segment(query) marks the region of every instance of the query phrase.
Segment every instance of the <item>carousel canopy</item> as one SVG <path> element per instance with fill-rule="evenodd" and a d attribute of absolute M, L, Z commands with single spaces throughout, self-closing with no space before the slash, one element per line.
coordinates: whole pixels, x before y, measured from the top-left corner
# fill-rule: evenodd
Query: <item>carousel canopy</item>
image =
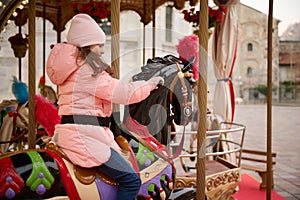
<path fill-rule="evenodd" d="M 75 3 L 82 4 L 90 2 L 89 0 L 36 0 L 36 17 L 42 17 L 50 21 L 53 25 L 55 30 L 59 32 L 63 31 L 67 22 L 71 19 L 74 14 L 74 10 L 71 5 Z M 137 0 L 120 0 L 120 11 L 127 11 L 131 10 L 137 12 L 141 18 L 141 23 L 148 24 L 152 19 L 153 8 L 157 9 L 157 8 L 166 3 L 169 2 L 173 3 L 176 9 L 180 9 L 184 8 L 185 2 L 189 0 L 185 0 L 143 0 L 145 1 Z M 28 0 L 4 0 L 0 6 L 0 30 L 4 30 L 3 29 L 8 19 L 14 20 L 16 24 L 20 26 L 25 24 L 27 22 L 28 14 L 28 9 L 27 4 Z M 102 2 L 106 4 L 109 11 L 111 4 L 111 0 L 101 0 L 96 2 Z M 189 1 L 191 5 L 195 5 L 199 0 L 190 0 Z"/>

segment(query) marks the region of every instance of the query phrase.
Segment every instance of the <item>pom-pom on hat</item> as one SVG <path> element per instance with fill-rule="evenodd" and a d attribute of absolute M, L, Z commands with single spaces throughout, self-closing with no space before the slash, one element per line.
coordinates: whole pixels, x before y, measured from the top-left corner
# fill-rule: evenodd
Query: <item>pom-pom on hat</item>
<path fill-rule="evenodd" d="M 78 47 L 83 47 L 98 44 L 104 44 L 106 39 L 105 33 L 103 31 L 93 18 L 86 14 L 76 14 L 72 19 L 70 28 L 67 35 L 67 42 Z"/>

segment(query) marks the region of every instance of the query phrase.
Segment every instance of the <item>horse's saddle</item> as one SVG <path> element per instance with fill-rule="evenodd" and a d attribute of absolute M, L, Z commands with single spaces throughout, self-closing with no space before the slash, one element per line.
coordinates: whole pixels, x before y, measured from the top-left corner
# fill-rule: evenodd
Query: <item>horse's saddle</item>
<path fill-rule="evenodd" d="M 114 186 L 119 185 L 114 181 L 115 180 L 104 174 L 95 168 L 86 168 L 75 165 L 73 165 L 74 167 L 74 173 L 76 178 L 83 184 L 88 185 L 94 182 L 96 177 L 97 177 L 103 181 L 105 183 L 109 185 L 110 185 Z M 70 160 L 64 152 L 57 146 L 53 143 L 51 142 L 47 144 L 46 148 L 52 151 L 53 151 L 66 160 L 70 162 L 72 162 Z"/>

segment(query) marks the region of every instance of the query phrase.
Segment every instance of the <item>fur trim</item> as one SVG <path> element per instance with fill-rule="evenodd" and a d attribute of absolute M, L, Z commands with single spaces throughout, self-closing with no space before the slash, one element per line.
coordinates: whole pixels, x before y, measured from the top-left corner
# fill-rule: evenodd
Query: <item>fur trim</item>
<path fill-rule="evenodd" d="M 60 123 L 61 119 L 58 114 L 58 109 L 49 101 L 43 97 L 39 95 L 35 95 L 35 105 L 36 103 L 35 112 L 35 117 L 37 122 L 42 126 L 43 126 L 49 136 L 51 137 L 54 135 L 55 125 Z"/>
<path fill-rule="evenodd" d="M 178 44 L 176 47 L 178 53 L 181 60 L 187 61 L 194 56 L 196 58 L 192 67 L 194 79 L 197 80 L 199 76 L 199 66 L 198 68 L 199 62 L 199 41 L 198 36 L 197 36 L 193 34 L 193 35 L 182 37 L 184 38 L 180 39 Z"/>

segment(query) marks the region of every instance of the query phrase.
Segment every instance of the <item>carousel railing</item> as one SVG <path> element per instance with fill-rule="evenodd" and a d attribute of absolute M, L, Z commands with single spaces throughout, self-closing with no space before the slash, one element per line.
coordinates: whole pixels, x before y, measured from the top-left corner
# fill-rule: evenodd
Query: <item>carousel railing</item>
<path fill-rule="evenodd" d="M 196 182 L 196 161 L 197 156 L 205 156 L 206 160 L 206 166 L 205 170 L 206 178 L 206 189 L 205 194 L 210 199 L 219 199 L 222 195 L 222 199 L 230 199 L 231 195 L 236 189 L 240 181 L 241 170 L 239 157 L 241 157 L 246 127 L 243 125 L 235 123 L 222 122 L 220 124 L 221 130 L 208 130 L 206 133 L 206 143 L 200 147 L 200 151 L 205 151 L 204 153 L 184 150 L 180 156 L 179 154 L 177 165 L 178 165 L 177 170 L 178 174 L 175 180 L 175 188 L 193 187 L 197 187 Z M 186 131 L 185 134 L 190 136 L 197 133 L 197 131 Z M 177 132 L 176 135 L 181 134 Z"/>

